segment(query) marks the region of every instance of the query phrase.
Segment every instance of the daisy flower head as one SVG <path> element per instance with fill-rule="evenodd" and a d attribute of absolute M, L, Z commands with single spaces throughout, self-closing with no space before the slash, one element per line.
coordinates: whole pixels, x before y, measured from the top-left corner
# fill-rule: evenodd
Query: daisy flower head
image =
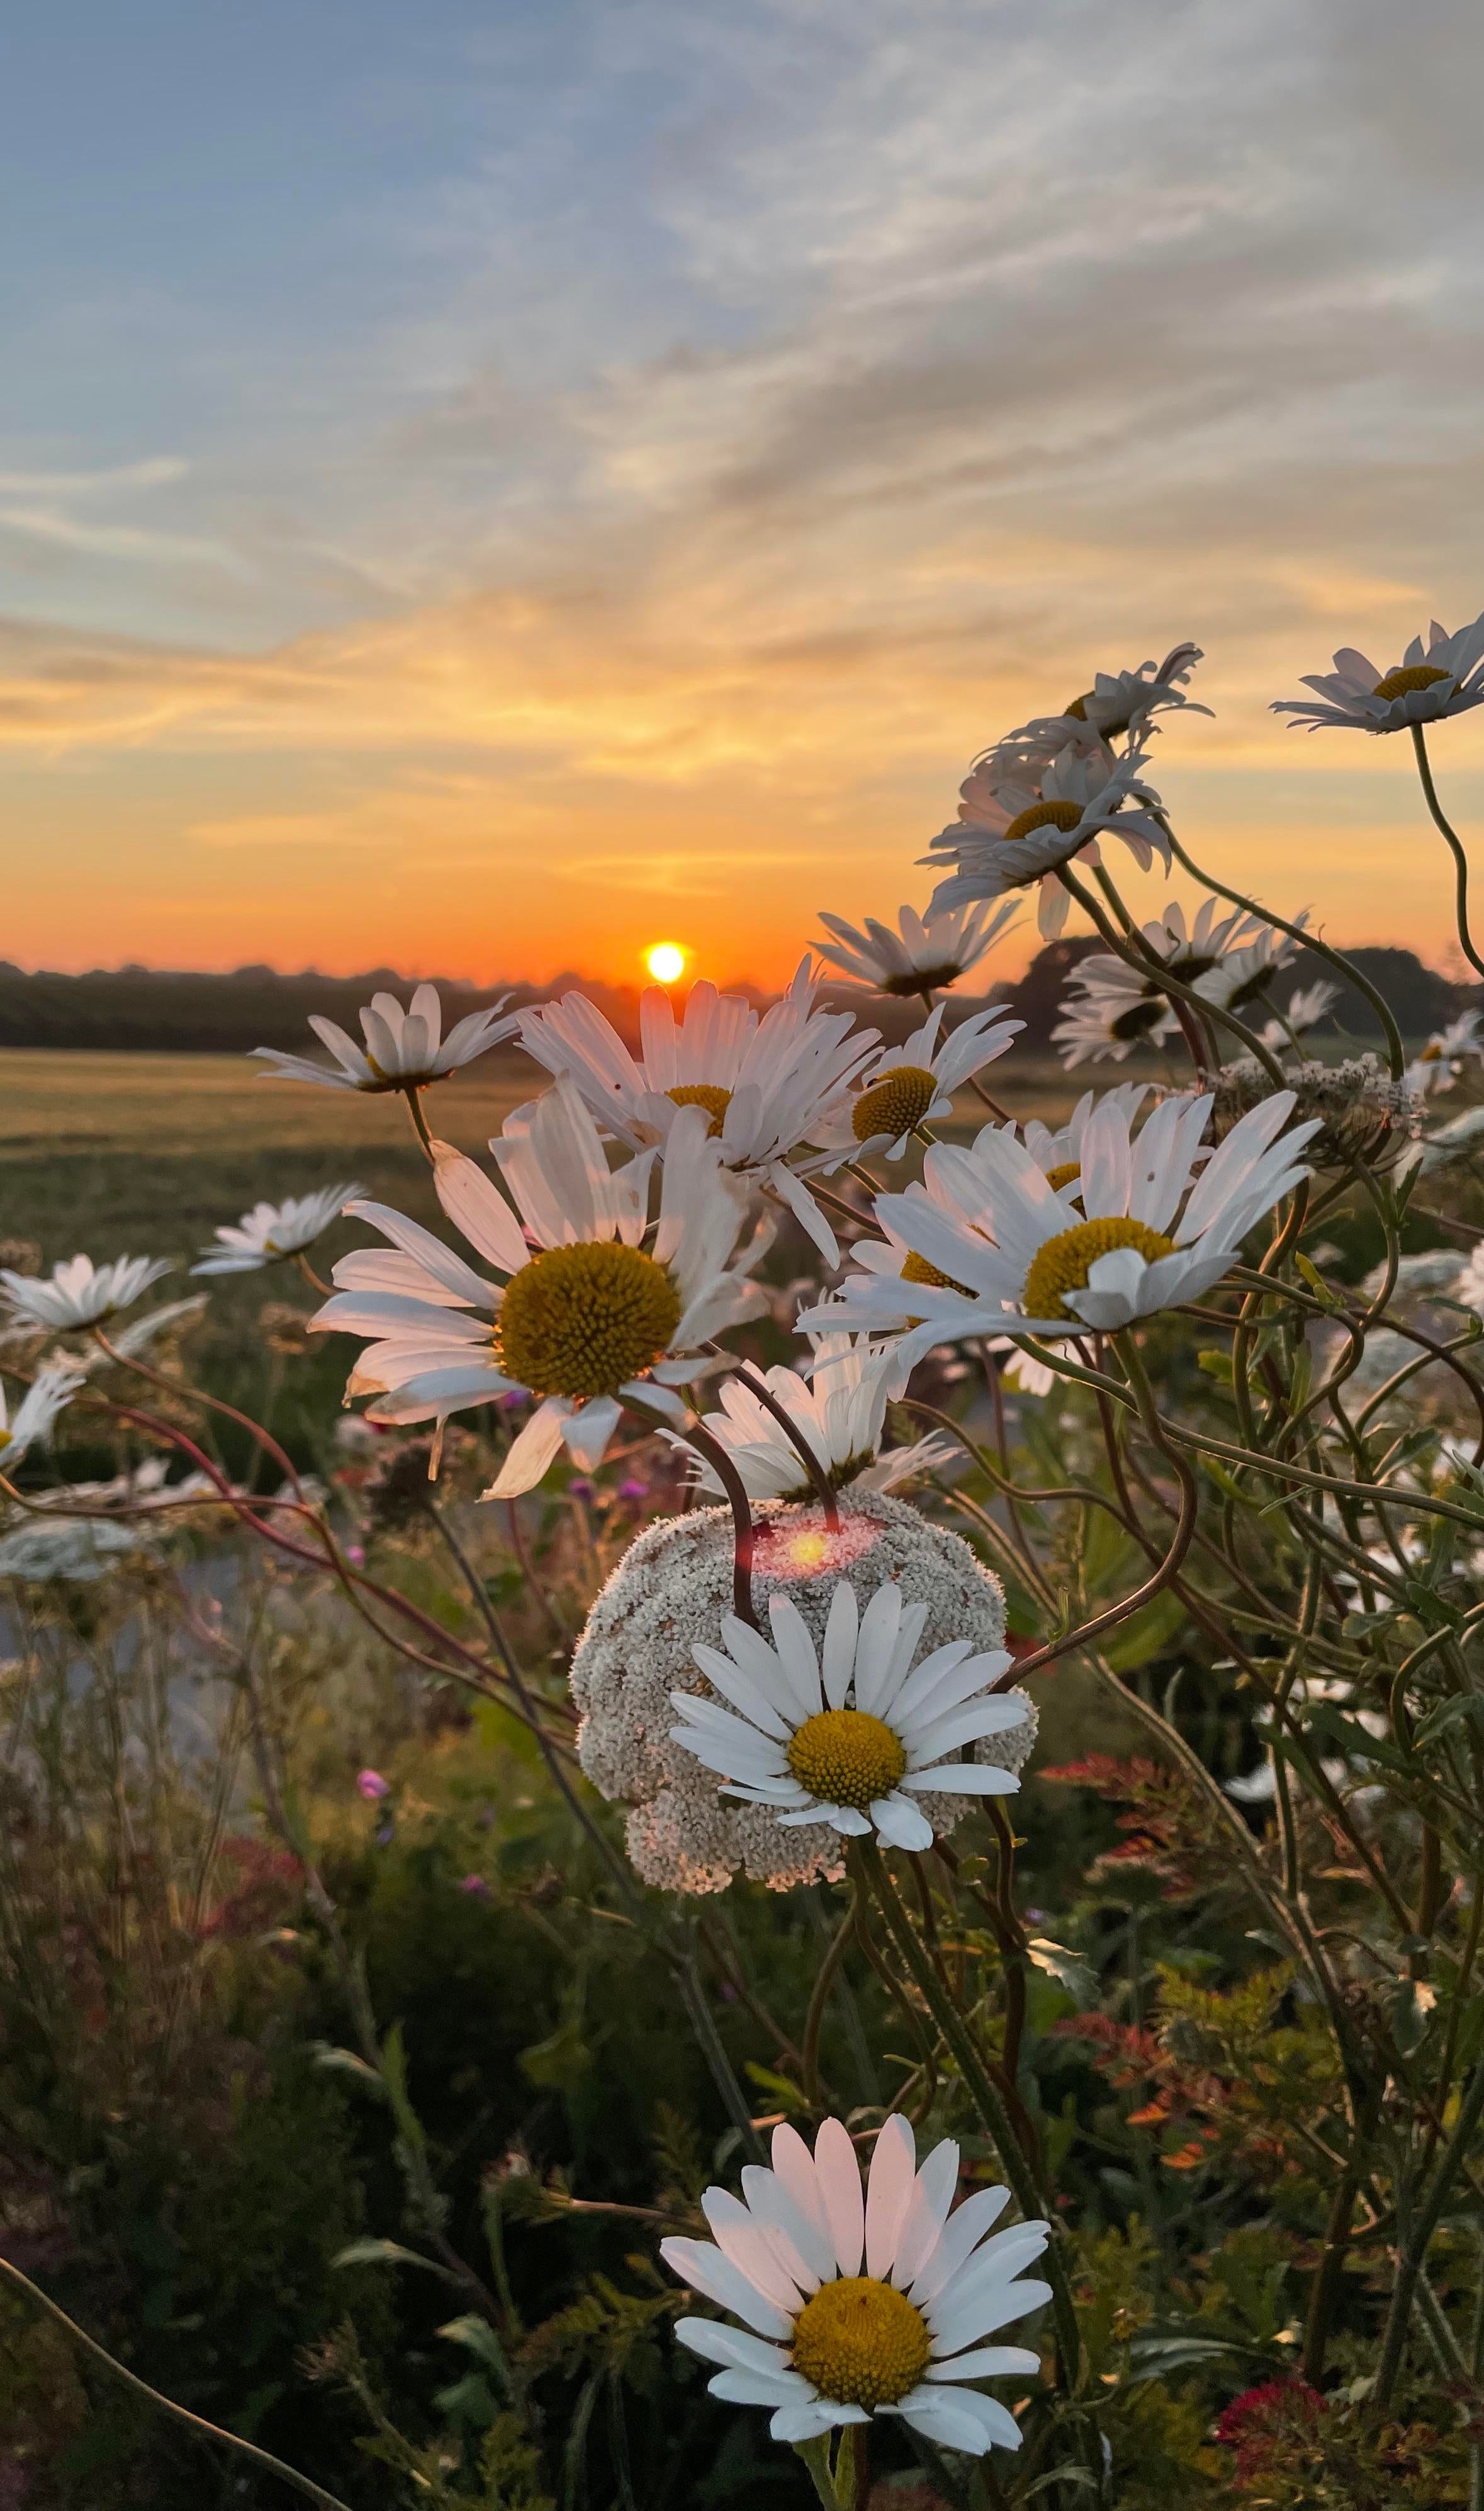
<path fill-rule="evenodd" d="M 331 1067 L 272 1048 L 258 1047 L 251 1053 L 273 1066 L 268 1077 L 303 1080 L 333 1088 L 376 1095 L 423 1088 L 474 1061 L 515 1031 L 515 1016 L 500 1017 L 505 996 L 461 1020 L 444 1039 L 441 1033 L 441 1006 L 436 986 L 424 982 L 415 988 L 406 1012 L 390 992 L 378 991 L 359 1015 L 364 1041 L 363 1050 L 333 1020 L 312 1014 L 308 1024 L 335 1059 Z"/>
<path fill-rule="evenodd" d="M 1052 1031 L 1052 1041 L 1067 1070 L 1089 1062 L 1125 1060 L 1139 1045 L 1159 1045 L 1178 1030 L 1179 1023 L 1158 979 L 1113 954 L 1096 953 L 1080 962 L 1061 1006 L 1062 1016 Z"/>
<path fill-rule="evenodd" d="M 706 1343 L 759 1307 L 763 1296 L 733 1258 L 743 1217 L 741 1199 L 725 1178 L 702 1106 L 679 1111 L 655 1224 L 647 1217 L 650 1159 L 611 1174 L 592 1115 L 571 1083 L 559 1082 L 536 1101 L 513 1113 L 491 1147 L 514 1207 L 476 1164 L 444 1143 L 435 1142 L 435 1187 L 445 1215 L 504 1280 L 493 1282 L 419 1224 L 374 1201 L 349 1207 L 391 1240 L 391 1249 L 356 1251 L 332 1267 L 336 1292 L 311 1321 L 312 1330 L 349 1332 L 368 1338 L 346 1392 L 375 1394 L 366 1417 L 383 1424 L 438 1419 L 520 1389 L 539 1397 L 487 1496 L 510 1497 L 536 1486 L 563 1444 L 584 1472 L 598 1465 L 628 1400 L 683 1419 L 688 1409 L 673 1390 L 698 1374 Z"/>
<path fill-rule="evenodd" d="M 988 1796 L 1016 1793 L 1019 1779 L 1000 1764 L 957 1758 L 961 1749 L 1024 1722 L 1023 1704 L 989 1688 L 1014 1662 L 1004 1649 L 975 1654 L 968 1639 L 936 1648 L 913 1669 L 927 1606 L 904 1603 L 898 1586 L 890 1580 L 875 1591 L 862 1613 L 851 1583 L 835 1586 L 819 1650 L 792 1599 L 775 1595 L 768 1603 L 773 1645 L 732 1614 L 722 1617 L 724 1651 L 701 1642 L 692 1653 L 718 1700 L 676 1689 L 670 1698 L 682 1720 L 670 1736 L 724 1781 L 722 1793 L 773 1810 L 782 1829 L 824 1823 L 844 1837 L 874 1835 L 883 1844 L 915 1851 L 932 1846 L 934 1827 L 916 1798 L 925 1794 Z"/>
<path fill-rule="evenodd" d="M 665 987 L 648 987 L 641 998 L 641 1055 L 635 1060 L 602 1013 L 578 993 L 518 1016 L 521 1044 L 553 1074 L 565 1074 L 609 1134 L 636 1150 L 672 1151 L 672 1131 L 688 1106 L 701 1107 L 723 1169 L 769 1189 L 787 1205 L 831 1264 L 839 1258 L 830 1225 L 799 1174 L 822 1132 L 845 1107 L 851 1086 L 880 1040 L 876 1030 L 855 1031 L 852 1014 L 823 1014 L 813 1009 L 818 981 L 807 953 L 787 992 L 761 1017 L 743 995 L 721 994 L 706 981 L 693 986 L 680 1020 Z"/>
<path fill-rule="evenodd" d="M 1484 1044 L 1479 1033 L 1484 1016 L 1469 1011 L 1459 1016 L 1430 1037 L 1427 1044 L 1407 1071 L 1407 1086 L 1419 1097 L 1437 1095 L 1453 1087 L 1462 1075 L 1466 1060 L 1484 1061 Z"/>
<path fill-rule="evenodd" d="M 1067 747 L 1108 747 L 1125 735 L 1131 747 L 1141 746 L 1154 728 L 1154 715 L 1176 708 L 1209 715 L 1210 711 L 1188 698 L 1184 685 L 1202 657 L 1199 647 L 1185 642 L 1170 651 L 1160 664 L 1149 659 L 1136 670 L 1095 674 L 1093 687 L 1071 700 L 1059 714 L 1031 718 L 985 752 L 979 764 L 990 769 L 991 781 L 1040 772 Z"/>
<path fill-rule="evenodd" d="M 820 955 L 856 982 L 892 996 L 927 995 L 957 984 L 1019 919 L 1019 905 L 1008 901 L 992 912 L 987 902 L 924 918 L 908 906 L 899 907 L 896 930 L 867 917 L 864 933 L 834 914 L 820 910 L 820 920 L 835 939 L 818 946 Z"/>
<path fill-rule="evenodd" d="M 933 1301 L 933 1313 L 902 1338 L 900 1367 L 939 1342 L 991 1332 L 1063 1337 L 1088 1331 L 1115 1332 L 1138 1319 L 1196 1297 L 1223 1278 L 1247 1232 L 1308 1170 L 1295 1156 L 1319 1129 L 1315 1120 L 1282 1131 L 1296 1102 L 1292 1091 L 1267 1096 L 1236 1124 L 1207 1158 L 1202 1141 L 1213 1100 L 1168 1100 L 1156 1108 L 1135 1139 L 1123 1111 L 1105 1101 L 1085 1123 L 1077 1177 L 1059 1189 L 1010 1130 L 986 1129 L 970 1156 L 943 1145 L 929 1153 L 924 1169 L 935 1172 L 929 1191 L 878 1197 L 877 1214 L 960 1294 Z M 870 1300 L 856 1297 L 856 1322 L 874 1323 Z M 801 1319 L 805 1331 L 822 1322 L 818 1311 Z"/>
<path fill-rule="evenodd" d="M 1120 760 L 1101 743 L 1090 750 L 1068 746 L 1043 770 L 1038 781 L 997 781 L 982 762 L 966 781 L 958 820 L 933 838 L 928 863 L 953 858 L 958 868 L 934 892 L 930 912 L 935 913 L 1039 883 L 1038 916 L 1043 938 L 1055 939 L 1065 923 L 1071 897 L 1055 875 L 1060 866 L 1092 847 L 1100 835 L 1114 835 L 1125 842 L 1144 870 L 1157 855 L 1168 869 L 1169 844 L 1156 813 L 1161 807 L 1158 793 L 1140 779 L 1143 752 L 1135 746 Z"/>
<path fill-rule="evenodd" d="M 263 1200 L 242 1216 L 239 1224 L 219 1226 L 213 1235 L 219 1244 L 202 1251 L 201 1259 L 190 1268 L 194 1275 L 214 1275 L 254 1271 L 292 1257 L 312 1246 L 354 1199 L 364 1196 L 366 1189 L 357 1181 L 323 1188 L 303 1197 L 289 1198 L 278 1206 Z"/>
<path fill-rule="evenodd" d="M 1275 702 L 1271 711 L 1287 714 L 1311 730 L 1330 726 L 1383 734 L 1408 729 L 1465 712 L 1484 702 L 1484 615 L 1449 636 L 1435 620 L 1430 625 L 1427 648 L 1417 637 L 1408 646 L 1400 664 L 1383 671 L 1354 648 L 1336 651 L 1331 675 L 1303 676 L 1304 684 L 1317 692 L 1318 700 Z"/>
<path fill-rule="evenodd" d="M 771 2168 L 745 2167 L 741 2200 L 713 2185 L 702 2200 L 713 2242 L 666 2239 L 660 2254 L 676 2276 L 743 2325 L 698 2317 L 677 2322 L 678 2341 L 721 2369 L 708 2385 L 717 2398 L 772 2409 L 771 2437 L 795 2444 L 878 2415 L 898 2416 L 932 2442 L 972 2455 L 1020 2446 L 1020 2429 L 1007 2408 L 976 2386 L 985 2379 L 1034 2375 L 1040 2358 L 1028 2349 L 981 2341 L 1049 2300 L 1050 2286 L 1021 2273 L 1046 2251 L 1049 2225 L 1029 2221 L 990 2236 L 1009 2198 L 1004 2186 L 979 2189 L 955 2210 L 960 2149 L 945 2139 L 918 2166 L 913 2129 L 894 2112 L 878 2133 L 864 2188 L 853 2140 L 840 2120 L 825 2119 L 811 2150 L 786 2123 L 774 2130 Z"/>
<path fill-rule="evenodd" d="M 941 1031 L 946 1005 L 938 1003 L 921 1028 L 899 1046 L 883 1050 L 862 1069 L 857 1090 L 817 1140 L 839 1153 L 839 1159 L 881 1153 L 895 1160 L 924 1126 L 951 1116 L 954 1092 L 1008 1050 L 1025 1023 L 1008 1019 L 997 1005 L 970 1017 L 944 1035 Z"/>
<path fill-rule="evenodd" d="M 103 1324 L 133 1304 L 147 1288 L 172 1268 L 170 1260 L 126 1256 L 96 1267 L 86 1254 L 57 1263 L 48 1281 L 0 1269 L 0 1294 L 12 1322 L 39 1330 L 67 1332 Z"/>
<path fill-rule="evenodd" d="M 9 1474 L 21 1460 L 29 1449 L 47 1440 L 57 1416 L 78 1391 L 81 1374 L 68 1367 L 42 1369 L 23 1394 L 13 1418 L 9 1415 L 4 1389 L 0 1383 L 0 1474 Z"/>
<path fill-rule="evenodd" d="M 795 1423 L 835 1488 L 889 1490 L 947 1461 L 952 1451 L 936 1433 L 903 1449 L 882 1449 L 887 1407 L 895 1361 L 894 1343 L 843 1333 L 814 1336 L 814 1352 L 805 1374 L 786 1367 L 773 1367 L 763 1376 L 768 1391 Z M 812 1501 L 815 1489 L 785 1430 L 742 1375 L 732 1375 L 720 1388 L 721 1410 L 704 1415 L 704 1425 L 737 1467 L 749 1500 Z M 724 1495 L 720 1482 L 704 1458 L 697 1458 L 696 1487 L 719 1501 Z"/>
<path fill-rule="evenodd" d="M 1322 1022 L 1341 998 L 1342 987 L 1321 979 L 1308 987 L 1294 989 L 1282 1014 L 1267 1021 L 1261 1034 L 1263 1044 L 1272 1052 L 1279 1053 L 1292 1046 L 1294 1041 Z"/>

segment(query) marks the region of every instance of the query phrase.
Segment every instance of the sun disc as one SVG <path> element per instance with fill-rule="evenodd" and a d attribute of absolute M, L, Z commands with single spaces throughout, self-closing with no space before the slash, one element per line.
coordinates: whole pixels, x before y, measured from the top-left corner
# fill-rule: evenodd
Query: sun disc
<path fill-rule="evenodd" d="M 645 955 L 645 963 L 649 973 L 659 984 L 673 985 L 682 976 L 686 963 L 686 954 L 682 947 L 672 943 L 658 943 L 649 948 Z"/>

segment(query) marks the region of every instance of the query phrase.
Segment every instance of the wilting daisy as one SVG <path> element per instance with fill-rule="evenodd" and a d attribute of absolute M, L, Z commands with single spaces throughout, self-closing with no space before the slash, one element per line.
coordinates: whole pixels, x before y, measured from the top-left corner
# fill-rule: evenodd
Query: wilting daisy
<path fill-rule="evenodd" d="M 1336 651 L 1333 674 L 1301 676 L 1321 700 L 1275 702 L 1271 711 L 1288 714 L 1313 730 L 1325 726 L 1359 729 L 1378 734 L 1393 732 L 1465 712 L 1484 701 L 1484 615 L 1450 636 L 1433 620 L 1426 650 L 1420 637 L 1412 639 L 1400 664 L 1383 672 L 1354 648 Z"/>
<path fill-rule="evenodd" d="M 259 1047 L 251 1052 L 275 1067 L 270 1077 L 296 1078 L 334 1088 L 375 1094 L 423 1088 L 467 1064 L 514 1032 L 515 1016 L 500 1017 L 505 996 L 461 1020 L 443 1040 L 441 1033 L 441 1006 L 436 986 L 425 982 L 416 986 L 406 1013 L 392 993 L 380 991 L 359 1013 L 365 1044 L 363 1052 L 336 1023 L 321 1015 L 310 1015 L 309 1024 L 335 1059 L 334 1068 L 273 1048 Z"/>
<path fill-rule="evenodd" d="M 1307 988 L 1295 988 L 1284 1011 L 1276 1018 L 1268 1020 L 1261 1033 L 1262 1042 L 1271 1052 L 1279 1053 L 1324 1019 L 1340 999 L 1342 988 L 1321 979 Z"/>
<path fill-rule="evenodd" d="M 1133 1140 L 1123 1112 L 1107 1101 L 1092 1113 L 1084 1132 L 1075 1192 L 1083 1217 L 1068 1211 L 1072 1184 L 1056 1189 L 1030 1151 L 1007 1129 L 985 1129 L 971 1158 L 945 1145 L 928 1153 L 929 1192 L 878 1197 L 878 1216 L 962 1295 L 933 1301 L 934 1312 L 902 1337 L 902 1367 L 938 1342 L 990 1332 L 1063 1336 L 1086 1330 L 1117 1331 L 1135 1319 L 1197 1297 L 1226 1273 L 1249 1228 L 1308 1171 L 1294 1156 L 1319 1128 L 1313 1120 L 1279 1135 L 1296 1102 L 1291 1090 L 1268 1095 L 1234 1126 L 1196 1176 L 1212 1099 L 1171 1100 L 1158 1106 Z M 883 1297 L 884 1316 L 857 1290 L 851 1317 L 858 1326 L 893 1322 L 900 1292 Z M 817 1309 L 799 1320 L 806 1332 L 840 1324 L 841 1318 Z"/>
<path fill-rule="evenodd" d="M 744 2324 L 688 2317 L 675 2327 L 678 2340 L 722 2370 L 708 2384 L 717 2398 L 772 2409 L 771 2437 L 795 2444 L 881 2414 L 899 2416 L 933 2443 L 972 2455 L 1020 2446 L 1021 2432 L 1007 2408 L 972 2385 L 987 2378 L 1031 2376 L 1041 2365 L 1029 2349 L 981 2343 L 983 2338 L 1046 2303 L 1051 2287 L 1020 2273 L 1046 2251 L 1049 2225 L 1028 2221 L 988 2238 L 1009 2198 L 1004 2186 L 979 2189 L 954 2210 L 960 2148 L 945 2139 L 917 2166 L 914 2130 L 894 2112 L 878 2133 L 864 2192 L 853 2139 L 839 2119 L 821 2122 L 812 2154 L 795 2129 L 783 2123 L 773 2132 L 772 2166 L 742 2169 L 742 2201 L 713 2185 L 701 2201 L 715 2243 L 666 2238 L 660 2253 L 676 2276 Z"/>
<path fill-rule="evenodd" d="M 341 1214 L 351 1199 L 365 1195 L 366 1189 L 357 1181 L 323 1188 L 301 1198 L 289 1198 L 278 1206 L 263 1200 L 241 1217 L 240 1224 L 219 1226 L 214 1234 L 219 1246 L 206 1250 L 191 1270 L 195 1275 L 212 1275 L 253 1271 L 280 1262 L 307 1250 Z"/>
<path fill-rule="evenodd" d="M 10 1474 L 31 1448 L 47 1440 L 57 1416 L 79 1389 L 79 1373 L 66 1368 L 42 1370 L 25 1391 L 12 1420 L 9 1415 L 3 1387 L 0 1383 L 0 1474 Z"/>
<path fill-rule="evenodd" d="M 1095 674 L 1093 687 L 1070 701 L 1060 715 L 1033 718 L 1007 736 L 984 755 L 1004 775 L 1046 766 L 1070 743 L 1084 733 L 1107 745 L 1127 734 L 1134 745 L 1143 743 L 1155 714 L 1178 708 L 1208 715 L 1211 711 L 1190 700 L 1183 685 L 1203 655 L 1192 642 L 1174 647 L 1161 664 L 1149 659 L 1136 670 Z"/>
<path fill-rule="evenodd" d="M 145 1289 L 171 1269 L 171 1260 L 125 1256 L 96 1268 L 85 1253 L 55 1265 L 50 1280 L 40 1280 L 0 1269 L 0 1292 L 12 1320 L 40 1330 L 70 1331 L 106 1322 L 135 1302 Z"/>
<path fill-rule="evenodd" d="M 516 1210 L 475 1163 L 445 1144 L 435 1143 L 435 1186 L 444 1211 L 474 1248 L 507 1279 L 493 1283 L 419 1224 L 376 1202 L 350 1207 L 383 1232 L 396 1252 L 360 1250 L 333 1265 L 336 1293 L 311 1321 L 312 1330 L 350 1332 L 369 1338 L 346 1392 L 377 1395 L 366 1416 L 381 1423 L 438 1419 L 521 1388 L 542 1399 L 514 1442 L 488 1495 L 508 1498 L 536 1486 L 563 1443 L 585 1472 L 598 1465 L 628 1400 L 683 1419 L 687 1409 L 672 1389 L 698 1375 L 708 1340 L 757 1310 L 762 1295 L 732 1261 L 743 1213 L 708 1136 L 704 1108 L 679 1110 L 654 1228 L 647 1219 L 648 1158 L 611 1175 L 592 1117 L 572 1085 L 560 1082 L 534 1104 L 514 1112 L 491 1146 Z"/>
<path fill-rule="evenodd" d="M 668 1149 L 671 1131 L 686 1106 L 702 1107 L 724 1168 L 767 1186 L 789 1207 L 831 1264 L 839 1251 L 828 1222 L 798 1173 L 799 1163 L 845 1107 L 850 1088 L 880 1039 L 876 1030 L 855 1032 L 852 1015 L 828 1015 L 812 1008 L 818 984 L 807 953 L 786 994 L 760 1018 L 744 996 L 720 994 L 708 982 L 694 985 L 679 1022 L 664 987 L 647 988 L 641 999 L 641 1057 L 636 1060 L 602 1014 L 581 993 L 519 1015 L 520 1043 L 551 1072 L 567 1075 L 609 1133 L 631 1147 Z"/>
<path fill-rule="evenodd" d="M 1166 834 L 1151 811 L 1160 809 L 1160 796 L 1138 777 L 1144 758 L 1137 747 L 1118 761 L 1105 747 L 1087 751 L 1067 747 L 1044 770 L 1038 783 L 993 780 L 981 764 L 963 785 L 959 819 L 933 838 L 928 863 L 953 858 L 959 869 L 933 892 L 932 914 L 1039 882 L 1039 924 L 1045 938 L 1055 938 L 1065 922 L 1071 896 L 1054 876 L 1059 866 L 1091 847 L 1101 833 L 1123 838 L 1145 870 L 1157 853 L 1167 869 L 1170 854 Z"/>
<path fill-rule="evenodd" d="M 670 1736 L 727 1782 L 721 1793 L 775 1810 L 783 1829 L 824 1822 L 843 1836 L 875 1835 L 887 1844 L 914 1851 L 932 1846 L 932 1827 L 913 1796 L 922 1793 L 1002 1795 L 1016 1792 L 1019 1780 L 997 1764 L 942 1758 L 1023 1722 L 1023 1705 L 987 1688 L 1014 1662 L 1003 1649 L 975 1655 L 968 1639 L 937 1647 L 914 1671 L 912 1661 L 926 1616 L 925 1604 L 905 1605 L 894 1582 L 879 1587 L 861 1615 L 854 1588 L 843 1581 L 835 1588 L 819 1654 L 797 1606 L 785 1595 L 769 1599 L 773 1646 L 733 1614 L 722 1618 L 725 1652 L 699 1642 L 692 1653 L 708 1682 L 739 1715 L 697 1693 L 677 1689 L 669 1695 L 683 1721 Z"/>
<path fill-rule="evenodd" d="M 1451 1088 L 1460 1079 L 1466 1060 L 1484 1061 L 1484 1043 L 1480 1036 L 1482 1015 L 1476 1012 L 1462 1014 L 1430 1037 L 1427 1044 L 1407 1070 L 1407 1086 L 1419 1097 L 1437 1095 Z"/>
<path fill-rule="evenodd" d="M 806 1375 L 786 1367 L 772 1367 L 763 1375 L 768 1391 L 795 1423 L 835 1489 L 888 1490 L 946 1461 L 952 1449 L 935 1434 L 903 1449 L 881 1449 L 890 1385 L 895 1366 L 895 1345 L 843 1333 L 818 1336 Z M 750 1500 L 812 1500 L 815 1488 L 786 1431 L 742 1376 L 733 1375 L 720 1388 L 721 1410 L 704 1415 L 704 1425 L 736 1466 Z M 701 1457 L 695 1479 L 700 1489 L 720 1500 L 724 1491 L 711 1467 Z"/>
<path fill-rule="evenodd" d="M 963 1022 L 945 1036 L 941 1034 L 945 1006 L 940 1003 L 931 1012 L 925 1025 L 904 1042 L 874 1057 L 860 1076 L 860 1086 L 828 1126 L 821 1128 L 816 1140 L 846 1158 L 880 1152 L 896 1159 L 922 1127 L 951 1115 L 954 1092 L 1007 1051 L 1025 1025 L 993 1007 Z"/>
<path fill-rule="evenodd" d="M 1008 901 L 991 913 L 988 903 L 922 918 L 908 906 L 899 907 L 896 931 L 868 916 L 863 933 L 836 915 L 821 910 L 820 920 L 836 939 L 818 946 L 820 955 L 857 982 L 892 996 L 925 995 L 956 985 L 1019 919 L 1019 905 Z"/>

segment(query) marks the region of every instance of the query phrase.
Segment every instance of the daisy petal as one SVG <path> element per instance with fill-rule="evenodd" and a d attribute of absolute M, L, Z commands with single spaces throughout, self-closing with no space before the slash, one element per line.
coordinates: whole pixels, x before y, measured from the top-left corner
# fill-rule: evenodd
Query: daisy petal
<path fill-rule="evenodd" d="M 865 2244 L 866 2273 L 883 2281 L 891 2272 L 906 2209 L 914 2186 L 916 2168 L 915 2140 L 910 2123 L 898 2113 L 888 2116 L 877 2138 L 869 2169 L 865 2212 Z"/>
<path fill-rule="evenodd" d="M 832 2117 L 823 2120 L 815 2142 L 815 2169 L 841 2276 L 851 2277 L 859 2273 L 864 2238 L 864 2207 L 859 2169 L 855 2146 L 842 2121 Z"/>

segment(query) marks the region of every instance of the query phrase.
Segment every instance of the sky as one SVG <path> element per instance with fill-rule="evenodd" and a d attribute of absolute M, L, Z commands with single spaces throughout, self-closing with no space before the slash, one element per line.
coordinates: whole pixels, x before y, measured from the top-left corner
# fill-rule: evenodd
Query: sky
<path fill-rule="evenodd" d="M 1470 0 L 262 0 L 249 12 L 167 0 L 57 0 L 12 22 L 0 106 L 0 247 L 7 350 L 0 405 L 0 771 L 6 791 L 0 956 L 27 966 L 369 967 L 541 981 L 562 968 L 624 981 L 658 938 L 684 945 L 694 973 L 779 983 L 827 908 L 852 916 L 926 903 L 934 876 L 918 862 L 975 753 L 1008 727 L 1189 637 L 1206 651 L 1193 692 L 1216 711 L 1164 731 L 1153 772 L 1191 852 L 1287 913 L 1310 906 L 1338 942 L 1400 942 L 1451 966 L 1449 865 L 1422 816 L 1407 741 L 1289 730 L 1266 709 L 1351 643 L 1388 669 L 1433 614 L 1452 630 L 1484 609 L 1484 201 L 1478 144 L 1484 17 Z M 1435 736 L 1438 782 L 1465 833 L 1484 820 L 1484 710 Z M 987 973 L 1012 976 L 1035 946 L 1029 918 Z M 1127 889 L 1142 912 L 1184 891 L 1156 875 Z"/>

